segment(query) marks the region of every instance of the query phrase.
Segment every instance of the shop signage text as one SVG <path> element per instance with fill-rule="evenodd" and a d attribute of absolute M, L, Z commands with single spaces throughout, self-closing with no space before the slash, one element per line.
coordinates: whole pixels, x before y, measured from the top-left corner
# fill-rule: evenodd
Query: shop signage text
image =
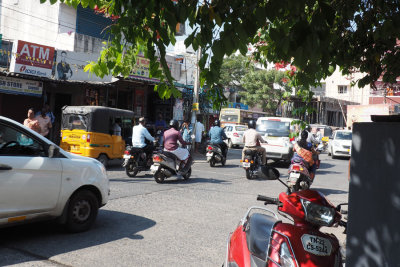
<path fill-rule="evenodd" d="M 51 77 L 53 64 L 54 52 L 54 47 L 51 47 L 34 43 L 27 42 L 19 40 L 14 43 L 13 49 L 13 53 L 10 66 L 10 71 L 12 72 L 19 73 L 36 76 L 47 77 Z"/>
<path fill-rule="evenodd" d="M 43 87 L 42 82 L 37 81 L 33 81 L 27 80 L 8 77 L 4 77 L 0 76 L 0 93 L 15 94 L 29 95 L 32 96 L 41 97 L 42 95 Z"/>

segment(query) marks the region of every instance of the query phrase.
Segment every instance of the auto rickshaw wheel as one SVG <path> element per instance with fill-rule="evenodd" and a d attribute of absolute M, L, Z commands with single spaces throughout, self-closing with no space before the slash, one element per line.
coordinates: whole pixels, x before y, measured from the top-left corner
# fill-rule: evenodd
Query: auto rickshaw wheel
<path fill-rule="evenodd" d="M 108 161 L 108 157 L 104 154 L 100 154 L 98 158 L 96 159 L 99 161 L 105 166 L 103 167 L 107 167 Z"/>

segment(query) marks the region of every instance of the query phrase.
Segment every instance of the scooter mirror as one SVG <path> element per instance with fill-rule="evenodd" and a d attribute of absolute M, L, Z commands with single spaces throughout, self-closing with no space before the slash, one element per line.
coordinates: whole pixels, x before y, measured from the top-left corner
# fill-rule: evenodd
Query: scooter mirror
<path fill-rule="evenodd" d="M 275 180 L 279 179 L 280 175 L 279 171 L 275 168 L 270 166 L 262 166 L 261 169 L 261 171 L 264 177 L 268 180 Z"/>

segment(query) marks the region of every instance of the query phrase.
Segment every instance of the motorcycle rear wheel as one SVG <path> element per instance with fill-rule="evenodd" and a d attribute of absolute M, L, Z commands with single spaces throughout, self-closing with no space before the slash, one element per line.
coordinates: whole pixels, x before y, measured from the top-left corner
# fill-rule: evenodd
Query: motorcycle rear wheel
<path fill-rule="evenodd" d="M 246 172 L 246 178 L 250 180 L 253 179 L 253 172 L 251 170 L 247 169 Z"/>
<path fill-rule="evenodd" d="M 136 176 L 138 172 L 138 169 L 135 163 L 129 163 L 125 168 L 125 169 L 127 176 L 132 178 Z"/>
<path fill-rule="evenodd" d="M 165 176 L 161 171 L 157 171 L 154 175 L 154 178 L 157 183 L 163 183 L 165 178 Z"/>
<path fill-rule="evenodd" d="M 215 159 L 213 158 L 211 158 L 209 162 L 210 163 L 210 167 L 214 167 L 215 165 Z"/>

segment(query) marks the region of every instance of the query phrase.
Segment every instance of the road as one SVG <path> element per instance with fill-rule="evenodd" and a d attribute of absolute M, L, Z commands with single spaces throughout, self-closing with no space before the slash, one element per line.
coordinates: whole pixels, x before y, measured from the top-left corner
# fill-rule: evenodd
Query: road
<path fill-rule="evenodd" d="M 150 175 L 140 172 L 136 178 L 128 178 L 121 167 L 115 166 L 108 170 L 111 189 L 111 198 L 108 204 L 100 210 L 95 226 L 88 232 L 76 234 L 67 234 L 58 226 L 53 223 L 41 223 L 3 229 L 0 230 L 0 266 L 156 266 L 221 266 L 225 258 L 226 239 L 249 207 L 263 204 L 256 201 L 256 196 L 260 194 L 275 197 L 286 188 L 277 181 L 258 180 L 246 180 L 243 168 L 238 167 L 241 150 L 234 149 L 229 152 L 227 166 L 211 168 L 203 159 L 195 161 L 191 179 L 187 181 L 181 180 L 168 180 L 163 184 L 157 184 Z M 334 205 L 348 201 L 348 183 L 347 178 L 348 160 L 342 159 L 333 160 L 323 153 L 321 167 L 317 172 L 316 179 L 312 187 L 326 195 Z M 345 239 L 342 228 L 323 228 L 324 231 L 334 233 L 343 245 Z M 287 177 L 287 166 L 281 164 L 276 166 L 283 178 Z"/>

